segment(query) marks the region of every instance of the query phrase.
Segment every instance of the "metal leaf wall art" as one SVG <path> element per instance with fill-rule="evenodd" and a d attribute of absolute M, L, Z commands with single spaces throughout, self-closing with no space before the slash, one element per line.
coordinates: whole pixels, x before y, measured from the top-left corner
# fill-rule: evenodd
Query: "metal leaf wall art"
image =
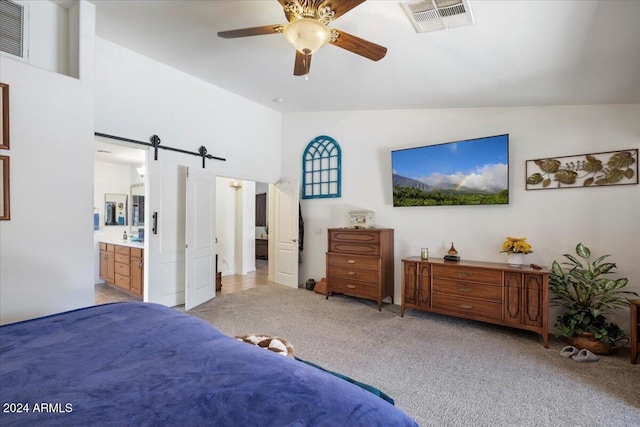
<path fill-rule="evenodd" d="M 531 160 L 526 161 L 526 190 L 532 190 L 565 188 L 606 186 L 615 185 L 638 184 L 638 149 L 625 150 Z"/>

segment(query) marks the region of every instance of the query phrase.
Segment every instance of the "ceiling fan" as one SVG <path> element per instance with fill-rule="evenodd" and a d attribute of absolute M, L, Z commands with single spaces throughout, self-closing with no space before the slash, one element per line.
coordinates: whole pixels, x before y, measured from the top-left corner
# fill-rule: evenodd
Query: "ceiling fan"
<path fill-rule="evenodd" d="M 288 24 L 280 24 L 270 25 L 218 32 L 218 36 L 224 38 L 235 38 L 259 35 L 282 33 L 288 41 L 296 47 L 296 53 L 294 69 L 294 75 L 301 76 L 308 74 L 310 70 L 311 56 L 321 47 L 329 43 L 374 61 L 378 61 L 386 55 L 387 49 L 384 47 L 333 28 L 328 28 L 328 24 L 364 2 L 366 0 L 277 0 L 283 7 Z"/>

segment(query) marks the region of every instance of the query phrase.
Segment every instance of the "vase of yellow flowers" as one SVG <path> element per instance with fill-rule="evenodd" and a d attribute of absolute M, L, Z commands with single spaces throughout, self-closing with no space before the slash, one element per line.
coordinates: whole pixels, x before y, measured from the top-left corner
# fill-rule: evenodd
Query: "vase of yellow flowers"
<path fill-rule="evenodd" d="M 528 254 L 533 252 L 531 245 L 526 241 L 526 238 L 520 237 L 507 237 L 503 243 L 501 253 L 507 253 L 507 261 L 509 265 L 516 266 L 520 266 L 524 264 L 524 255 Z"/>

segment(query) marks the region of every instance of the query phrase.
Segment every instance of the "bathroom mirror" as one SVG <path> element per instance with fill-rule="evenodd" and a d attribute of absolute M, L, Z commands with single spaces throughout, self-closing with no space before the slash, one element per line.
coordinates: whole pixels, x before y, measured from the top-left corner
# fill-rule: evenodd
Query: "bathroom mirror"
<path fill-rule="evenodd" d="M 106 226 L 111 225 L 117 225 L 124 226 L 128 225 L 127 216 L 127 208 L 128 210 L 127 202 L 128 196 L 125 194 L 117 194 L 105 193 L 105 208 L 104 217 Z"/>
<path fill-rule="evenodd" d="M 145 200 L 144 193 L 145 191 L 144 184 L 135 184 L 131 186 L 131 226 L 144 226 L 145 218 L 145 205 L 144 207 Z"/>

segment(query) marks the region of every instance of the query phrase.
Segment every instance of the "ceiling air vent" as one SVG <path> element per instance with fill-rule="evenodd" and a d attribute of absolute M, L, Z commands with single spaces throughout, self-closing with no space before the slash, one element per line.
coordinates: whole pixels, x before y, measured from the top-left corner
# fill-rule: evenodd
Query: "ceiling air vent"
<path fill-rule="evenodd" d="M 26 10 L 24 5 L 10 0 L 0 0 L 0 51 L 4 53 L 8 54 L 16 59 L 26 60 L 26 43 L 25 38 Z"/>
<path fill-rule="evenodd" d="M 467 0 L 423 0 L 401 4 L 417 32 L 425 32 L 446 29 L 453 27 L 474 24 L 474 19 L 469 4 Z"/>

